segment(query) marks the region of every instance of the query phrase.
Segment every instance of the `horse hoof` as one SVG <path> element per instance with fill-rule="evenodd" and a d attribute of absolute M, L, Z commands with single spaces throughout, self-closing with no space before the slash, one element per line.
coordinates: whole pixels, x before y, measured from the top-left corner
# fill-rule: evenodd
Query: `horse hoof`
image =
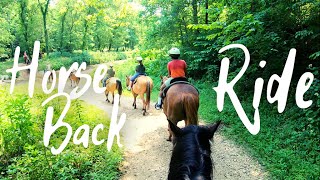
<path fill-rule="evenodd" d="M 143 116 L 147 115 L 146 114 L 146 112 L 143 112 Z"/>
<path fill-rule="evenodd" d="M 166 139 L 166 141 L 171 142 L 173 140 L 169 139 Z"/>

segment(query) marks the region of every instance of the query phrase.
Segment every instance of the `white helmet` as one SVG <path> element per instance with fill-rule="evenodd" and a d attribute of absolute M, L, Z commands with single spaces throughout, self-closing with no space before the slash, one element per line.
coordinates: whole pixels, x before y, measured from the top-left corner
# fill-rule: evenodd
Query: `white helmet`
<path fill-rule="evenodd" d="M 142 61 L 143 60 L 141 56 L 139 56 L 135 59 L 138 61 Z"/>
<path fill-rule="evenodd" d="M 174 47 L 175 48 L 171 48 L 169 52 L 169 54 L 180 55 L 180 50 L 179 49 Z"/>

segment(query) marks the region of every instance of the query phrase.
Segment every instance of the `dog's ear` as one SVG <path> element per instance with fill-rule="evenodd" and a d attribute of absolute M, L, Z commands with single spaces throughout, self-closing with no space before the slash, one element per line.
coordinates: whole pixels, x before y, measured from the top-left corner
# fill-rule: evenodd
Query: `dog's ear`
<path fill-rule="evenodd" d="M 178 137 L 182 135 L 182 130 L 176 125 L 169 120 L 168 119 L 170 130 L 173 134 L 174 136 Z"/>
<path fill-rule="evenodd" d="M 161 74 L 160 77 L 161 81 L 163 78 L 163 76 Z"/>

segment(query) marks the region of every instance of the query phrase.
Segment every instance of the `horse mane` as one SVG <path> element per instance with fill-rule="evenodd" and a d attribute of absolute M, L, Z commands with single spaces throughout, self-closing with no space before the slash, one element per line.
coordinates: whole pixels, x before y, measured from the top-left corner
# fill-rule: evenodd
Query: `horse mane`
<path fill-rule="evenodd" d="M 199 180 L 199 179 L 203 180 L 212 179 L 212 168 L 213 166 L 211 156 L 211 149 L 210 144 L 208 138 L 202 137 L 202 128 L 198 126 L 191 125 L 182 129 L 183 136 L 179 137 L 175 137 L 174 142 L 174 148 L 172 154 L 169 173 L 168 178 L 169 180 L 178 179 L 189 179 L 191 180 L 195 179 Z"/>

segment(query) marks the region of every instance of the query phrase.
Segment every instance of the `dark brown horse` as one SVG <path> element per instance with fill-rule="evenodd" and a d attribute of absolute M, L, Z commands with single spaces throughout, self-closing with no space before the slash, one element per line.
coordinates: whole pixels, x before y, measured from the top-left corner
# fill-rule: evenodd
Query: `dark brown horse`
<path fill-rule="evenodd" d="M 150 100 L 151 92 L 153 87 L 153 83 L 152 79 L 148 76 L 140 76 L 136 79 L 136 83 L 134 84 L 133 85 L 132 90 L 131 90 L 134 97 L 133 107 L 136 109 L 136 99 L 138 94 L 143 102 L 143 115 L 146 115 L 146 110 L 149 109 L 150 105 Z M 131 77 L 127 76 L 126 76 L 126 85 L 128 88 L 130 80 Z M 146 94 L 146 99 L 145 101 L 144 94 Z"/>
<path fill-rule="evenodd" d="M 188 180 L 212 180 L 212 169 L 213 165 L 211 157 L 211 147 L 210 140 L 212 139 L 215 132 L 218 128 L 221 121 L 218 121 L 216 124 L 207 126 L 201 126 L 191 125 L 181 129 L 169 120 L 169 128 L 173 135 L 173 149 L 170 164 L 169 172 L 168 176 L 168 180 Z"/>
<path fill-rule="evenodd" d="M 197 90 L 192 85 L 188 84 L 176 84 L 169 88 L 169 89 L 166 94 L 166 96 L 163 100 L 163 110 L 168 120 L 169 120 L 176 125 L 180 121 L 184 120 L 185 122 L 185 126 L 192 125 L 198 125 L 198 118 L 199 98 L 199 94 Z M 162 83 L 163 84 L 168 78 L 164 76 L 165 77 L 161 77 Z M 171 141 L 172 135 L 170 132 L 169 136 L 168 141 Z"/>
<path fill-rule="evenodd" d="M 112 102 L 113 105 L 114 101 L 114 91 L 117 90 L 119 95 L 119 98 L 120 98 L 122 94 L 122 85 L 120 79 L 119 79 L 115 77 L 113 77 L 109 78 L 106 82 L 106 91 L 105 89 L 106 101 L 109 102 L 110 102 L 108 98 L 109 92 L 113 93 L 112 94 L 113 99 Z M 119 99 L 119 103 L 120 103 L 120 99 Z"/>

